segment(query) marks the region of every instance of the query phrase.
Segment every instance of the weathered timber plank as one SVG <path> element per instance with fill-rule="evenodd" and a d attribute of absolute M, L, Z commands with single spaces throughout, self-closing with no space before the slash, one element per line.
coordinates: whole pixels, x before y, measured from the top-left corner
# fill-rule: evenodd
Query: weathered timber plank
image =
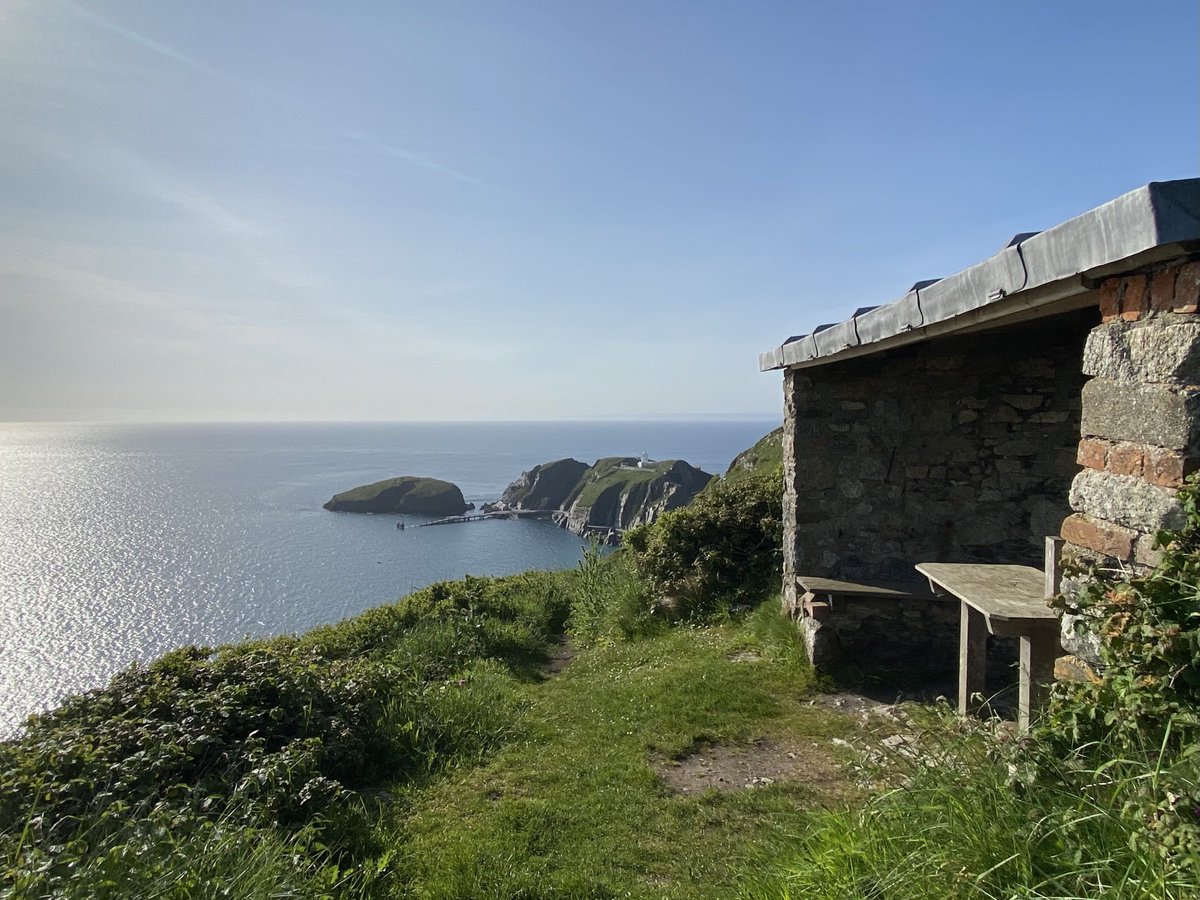
<path fill-rule="evenodd" d="M 941 599 L 925 585 L 919 582 L 905 583 L 862 583 L 812 576 L 798 576 L 796 580 L 806 591 L 816 595 L 831 595 L 847 597 L 865 597 L 936 600 Z"/>
<path fill-rule="evenodd" d="M 958 687 L 958 713 L 963 716 L 977 712 L 981 705 L 979 697 L 985 690 L 987 665 L 987 631 L 984 615 L 966 603 L 960 602 L 960 613 L 959 676 Z"/>
<path fill-rule="evenodd" d="M 936 585 L 980 611 L 991 621 L 1020 623 L 1057 619 L 1057 614 L 1045 604 L 1045 573 L 1033 567 L 1012 565 L 938 563 L 921 563 L 915 567 Z"/>

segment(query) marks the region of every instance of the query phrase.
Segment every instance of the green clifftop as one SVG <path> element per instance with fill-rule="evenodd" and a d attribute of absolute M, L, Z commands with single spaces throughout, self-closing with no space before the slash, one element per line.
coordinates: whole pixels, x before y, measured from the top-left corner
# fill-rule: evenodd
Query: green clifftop
<path fill-rule="evenodd" d="M 782 444 L 783 428 L 779 427 L 767 434 L 751 447 L 737 455 L 731 463 L 724 476 L 725 481 L 737 481 L 750 475 L 761 474 L 774 469 L 782 470 Z"/>
<path fill-rule="evenodd" d="M 434 478 L 403 476 L 362 486 L 337 494 L 323 505 L 323 509 L 334 511 L 428 515 L 437 516 L 459 515 L 472 507 L 466 503 L 460 489 L 456 485 Z"/>

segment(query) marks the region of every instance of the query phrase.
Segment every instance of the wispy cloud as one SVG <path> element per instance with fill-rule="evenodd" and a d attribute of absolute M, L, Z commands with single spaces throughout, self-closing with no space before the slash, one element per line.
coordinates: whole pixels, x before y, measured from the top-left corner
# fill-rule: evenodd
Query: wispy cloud
<path fill-rule="evenodd" d="M 72 0 L 56 0 L 88 22 L 146 50 L 206 76 L 233 84 L 245 91 L 270 96 L 275 103 L 285 99 L 271 94 L 260 86 L 229 72 L 211 65 L 202 60 L 97 13 Z M 376 155 L 400 160 L 414 166 L 460 182 L 481 187 L 489 187 L 484 182 L 470 175 L 418 153 L 377 139 L 359 130 L 342 130 L 341 138 Z"/>
<path fill-rule="evenodd" d="M 377 154 L 405 161 L 415 166 L 433 171 L 462 182 L 479 186 L 486 186 L 483 182 L 473 177 L 420 155 L 374 139 L 367 135 L 359 132 L 348 131 L 343 134 L 349 140 L 368 148 Z"/>
<path fill-rule="evenodd" d="M 193 69 L 208 76 L 243 84 L 240 80 L 225 72 L 207 64 L 164 43 L 160 42 L 97 13 L 71 0 L 56 0 L 59 4 L 69 9 L 77 15 L 91 23 L 147 50 Z"/>

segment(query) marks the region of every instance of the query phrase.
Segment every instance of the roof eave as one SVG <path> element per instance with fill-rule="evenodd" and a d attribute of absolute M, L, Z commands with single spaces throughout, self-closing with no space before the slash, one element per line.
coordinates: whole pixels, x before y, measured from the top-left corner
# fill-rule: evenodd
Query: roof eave
<path fill-rule="evenodd" d="M 1186 252 L 1200 240 L 1200 178 L 1148 184 L 1053 228 L 1013 243 L 983 262 L 931 284 L 919 285 L 892 303 L 862 312 L 839 324 L 799 337 L 759 356 L 760 371 L 811 366 L 862 355 L 1007 318 L 1015 310 L 1028 316 L 1028 311 L 1053 304 L 1061 306 L 1090 289 L 1098 277 L 1142 266 Z"/>

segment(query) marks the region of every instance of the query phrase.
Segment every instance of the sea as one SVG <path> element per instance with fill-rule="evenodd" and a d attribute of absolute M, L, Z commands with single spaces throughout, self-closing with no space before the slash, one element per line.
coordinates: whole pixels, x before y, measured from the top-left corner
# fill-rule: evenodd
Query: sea
<path fill-rule="evenodd" d="M 713 474 L 723 473 L 733 457 L 779 424 L 768 419 L 733 419 L 444 423 L 120 424 L 0 423 L 0 739 L 17 736 L 29 714 L 50 709 L 69 694 L 101 686 L 117 671 L 186 644 L 209 646 L 251 637 L 294 633 L 337 621 L 444 579 L 574 567 L 586 546 L 580 538 L 545 521 L 490 521 L 411 529 L 421 517 L 327 512 L 321 507 L 335 492 L 398 475 L 430 476 L 453 482 L 477 505 L 498 498 L 507 484 L 538 463 L 570 456 L 588 462 L 615 455 L 681 458 Z"/>

